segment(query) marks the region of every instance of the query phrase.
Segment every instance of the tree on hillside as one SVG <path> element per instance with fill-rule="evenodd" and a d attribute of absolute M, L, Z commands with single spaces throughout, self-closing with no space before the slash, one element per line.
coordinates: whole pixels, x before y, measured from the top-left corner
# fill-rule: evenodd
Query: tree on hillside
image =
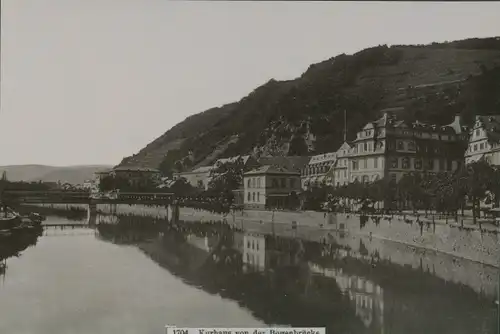
<path fill-rule="evenodd" d="M 213 190 L 217 190 L 222 192 L 235 190 L 241 187 L 243 179 L 243 174 L 246 170 L 242 159 L 239 158 L 234 161 L 230 161 L 216 165 L 210 172 L 210 176 L 209 189 Z"/>
<path fill-rule="evenodd" d="M 180 160 L 185 156 L 182 151 L 178 149 L 172 149 L 174 150 L 169 150 L 160 164 L 159 167 L 160 172 L 165 176 L 171 178 L 174 172 L 178 172 L 182 171 L 182 164 Z"/>
<path fill-rule="evenodd" d="M 168 189 L 168 190 L 176 195 L 176 196 L 181 197 L 189 196 L 194 194 L 198 194 L 199 190 L 191 185 L 185 178 L 182 178 L 175 180 L 172 184 Z"/>

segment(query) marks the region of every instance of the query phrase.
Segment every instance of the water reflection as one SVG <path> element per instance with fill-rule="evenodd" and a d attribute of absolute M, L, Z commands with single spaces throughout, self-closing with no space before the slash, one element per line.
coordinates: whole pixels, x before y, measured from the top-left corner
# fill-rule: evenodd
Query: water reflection
<path fill-rule="evenodd" d="M 43 231 L 40 229 L 33 229 L 35 230 L 24 231 L 16 233 L 6 236 L 0 236 L 0 275 L 3 283 L 6 277 L 8 266 L 8 262 L 9 258 L 15 257 L 19 257 L 23 251 L 37 243 L 38 237 L 42 235 Z"/>
<path fill-rule="evenodd" d="M 245 232 L 219 222 L 209 223 L 186 222 L 159 228 L 157 223 L 150 222 L 145 228 L 137 229 L 133 223 L 98 225 L 100 238 L 119 244 L 134 244 L 152 259 L 173 274 L 181 278 L 186 283 L 213 294 L 237 301 L 240 306 L 251 311 L 253 315 L 268 324 L 300 326 L 326 326 L 329 333 L 496 333 L 498 320 L 496 307 L 493 302 L 494 296 L 478 293 L 469 287 L 439 278 L 429 270 L 399 265 L 381 257 L 375 252 L 370 253 L 361 239 L 359 249 L 355 250 L 335 244 L 335 237 L 320 242 L 253 232 Z"/>

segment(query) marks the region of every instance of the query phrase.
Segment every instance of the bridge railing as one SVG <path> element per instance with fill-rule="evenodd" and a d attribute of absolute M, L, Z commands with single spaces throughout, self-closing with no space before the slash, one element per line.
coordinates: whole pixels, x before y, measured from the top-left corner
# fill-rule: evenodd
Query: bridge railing
<path fill-rule="evenodd" d="M 12 190 L 2 192 L 2 197 L 7 200 L 17 200 L 22 201 L 37 200 L 49 202 L 52 201 L 70 201 L 74 200 L 83 201 L 88 201 L 92 199 L 96 200 L 113 201 L 119 202 L 122 201 L 153 202 L 172 201 L 175 197 L 173 193 L 144 193 L 124 192 L 112 195 L 111 196 L 102 194 L 97 195 L 93 195 L 89 192 L 83 191 L 21 191 Z"/>

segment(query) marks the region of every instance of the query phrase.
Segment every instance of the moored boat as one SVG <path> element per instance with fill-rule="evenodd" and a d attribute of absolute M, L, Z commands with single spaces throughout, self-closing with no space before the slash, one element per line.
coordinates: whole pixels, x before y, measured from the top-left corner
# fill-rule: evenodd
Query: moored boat
<path fill-rule="evenodd" d="M 21 221 L 20 217 L 16 215 L 1 215 L 4 217 L 0 217 L 0 230 L 10 230 L 20 225 Z"/>

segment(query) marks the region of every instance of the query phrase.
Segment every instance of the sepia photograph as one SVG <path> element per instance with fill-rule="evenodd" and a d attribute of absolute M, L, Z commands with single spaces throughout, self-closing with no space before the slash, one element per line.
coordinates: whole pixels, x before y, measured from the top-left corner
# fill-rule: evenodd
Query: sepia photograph
<path fill-rule="evenodd" d="M 500 334 L 500 2 L 290 1 L 58 0 L 1 0 L 0 71 L 0 334 Z"/>

